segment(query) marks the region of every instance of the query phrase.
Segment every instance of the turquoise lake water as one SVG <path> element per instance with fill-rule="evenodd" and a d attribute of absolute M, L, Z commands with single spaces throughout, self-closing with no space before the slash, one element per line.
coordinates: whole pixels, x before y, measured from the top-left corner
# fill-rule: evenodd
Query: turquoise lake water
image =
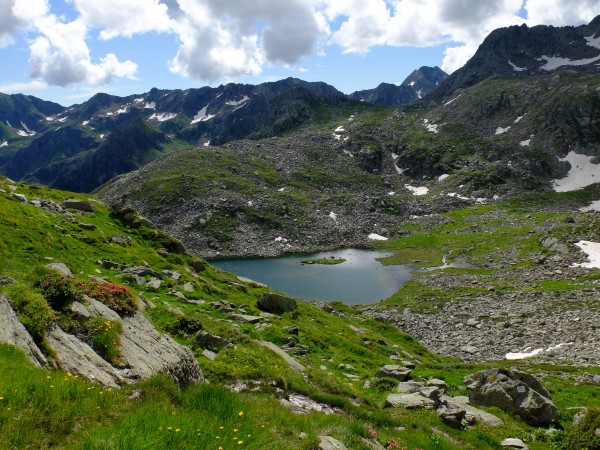
<path fill-rule="evenodd" d="M 385 266 L 375 259 L 382 258 L 393 254 L 374 250 L 346 249 L 309 254 L 293 254 L 275 258 L 222 259 L 209 261 L 214 265 L 226 271 L 264 283 L 289 295 L 307 300 L 340 301 L 349 304 L 366 304 L 384 300 L 399 290 L 406 281 L 412 278 L 411 274 L 415 269 L 403 265 Z M 328 258 L 343 258 L 347 261 L 338 265 L 302 264 L 301 260 Z"/>

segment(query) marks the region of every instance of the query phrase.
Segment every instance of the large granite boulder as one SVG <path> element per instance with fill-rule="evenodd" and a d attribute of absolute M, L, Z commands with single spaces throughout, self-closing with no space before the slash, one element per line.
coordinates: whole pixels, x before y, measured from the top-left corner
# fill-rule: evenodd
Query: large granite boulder
<path fill-rule="evenodd" d="M 296 299 L 284 296 L 274 293 L 265 293 L 258 299 L 257 304 L 258 308 L 263 311 L 275 314 L 282 314 L 286 312 L 290 312 L 295 310 L 298 308 Z"/>
<path fill-rule="evenodd" d="M 474 404 L 486 406 L 496 406 L 511 414 L 516 415 L 529 424 L 535 426 L 547 426 L 556 422 L 558 415 L 558 411 L 550 398 L 550 394 L 537 379 L 528 374 L 507 369 L 496 368 L 481 371 L 469 376 L 465 377 L 464 381 L 466 385 L 470 402 Z"/>
<path fill-rule="evenodd" d="M 73 209 L 86 212 L 95 212 L 95 207 L 88 202 L 74 199 L 67 199 L 62 202 L 62 206 L 66 209 Z"/>
<path fill-rule="evenodd" d="M 21 324 L 7 299 L 0 295 L 0 343 L 10 344 L 24 351 L 29 360 L 36 366 L 47 366 L 48 362 L 33 340 L 26 328 Z"/>
<path fill-rule="evenodd" d="M 347 447 L 341 442 L 329 436 L 320 436 L 320 442 L 317 450 L 347 450 Z"/>
<path fill-rule="evenodd" d="M 387 377 L 396 379 L 402 382 L 406 381 L 410 378 L 411 370 L 403 366 L 399 365 L 383 365 L 380 369 L 375 375 L 375 377 Z"/>

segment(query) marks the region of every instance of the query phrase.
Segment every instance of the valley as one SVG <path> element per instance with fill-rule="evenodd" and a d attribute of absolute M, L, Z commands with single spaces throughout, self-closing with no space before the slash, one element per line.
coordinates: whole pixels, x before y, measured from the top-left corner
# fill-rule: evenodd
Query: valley
<path fill-rule="evenodd" d="M 124 98 L 100 93 L 84 103 L 67 108 L 26 95 L 0 95 L 0 433 L 0 448 L 59 448 L 354 449 L 600 449 L 600 405 L 600 261 L 600 75 L 597 70 L 599 19 L 580 27 L 511 27 L 492 32 L 466 66 L 447 77 L 439 68 L 420 68 L 398 86 L 384 85 L 347 96 L 328 85 L 290 78 L 255 86 L 235 84 L 186 90 L 158 90 Z M 296 294 L 268 279 L 278 271 L 314 291 Z M 303 279 L 288 267 L 277 268 L 269 257 L 286 261 L 316 278 Z M 260 272 L 229 273 L 245 261 Z M 370 253 L 368 271 L 349 271 Z M 336 283 L 353 292 L 328 291 Z"/>

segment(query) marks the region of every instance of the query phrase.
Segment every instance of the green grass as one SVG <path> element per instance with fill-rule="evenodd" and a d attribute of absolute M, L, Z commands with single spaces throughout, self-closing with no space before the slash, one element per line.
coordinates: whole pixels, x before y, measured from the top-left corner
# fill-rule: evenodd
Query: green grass
<path fill-rule="evenodd" d="M 304 260 L 300 263 L 309 264 L 333 265 L 341 264 L 347 261 L 343 258 L 324 258 L 322 259 L 314 259 Z"/>

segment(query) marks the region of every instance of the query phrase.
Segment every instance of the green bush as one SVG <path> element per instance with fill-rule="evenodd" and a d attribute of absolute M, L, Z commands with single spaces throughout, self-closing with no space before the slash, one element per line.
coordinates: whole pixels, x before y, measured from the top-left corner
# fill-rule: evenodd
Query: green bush
<path fill-rule="evenodd" d="M 117 362 L 120 356 L 120 337 L 123 329 L 121 322 L 117 320 L 111 321 L 99 317 L 95 317 L 90 319 L 87 324 L 92 342 L 92 347 L 107 361 L 113 364 Z"/>
<path fill-rule="evenodd" d="M 72 278 L 63 275 L 53 274 L 48 274 L 34 282 L 34 287 L 39 288 L 49 305 L 56 311 L 61 311 L 67 308 L 75 301 L 81 301 L 83 298 L 83 293 L 79 287 L 77 286 Z"/>
<path fill-rule="evenodd" d="M 32 291 L 24 286 L 17 285 L 10 288 L 8 294 L 12 306 L 20 321 L 30 333 L 36 342 L 41 342 L 45 335 L 46 330 L 52 321 L 54 317 L 52 310 L 42 295 Z"/>
<path fill-rule="evenodd" d="M 565 434 L 563 445 L 566 450 L 600 450 L 600 434 L 596 431 L 600 429 L 600 408 L 595 407 L 593 408 L 588 408 L 584 417 L 575 425 L 569 428 Z"/>
<path fill-rule="evenodd" d="M 167 324 L 164 328 L 171 334 L 183 336 L 190 335 L 194 334 L 203 329 L 203 327 L 200 319 L 196 317 L 184 316 L 178 316 L 174 321 Z"/>
<path fill-rule="evenodd" d="M 376 377 L 371 382 L 371 387 L 375 390 L 382 393 L 392 391 L 398 384 L 398 380 L 388 377 Z"/>

